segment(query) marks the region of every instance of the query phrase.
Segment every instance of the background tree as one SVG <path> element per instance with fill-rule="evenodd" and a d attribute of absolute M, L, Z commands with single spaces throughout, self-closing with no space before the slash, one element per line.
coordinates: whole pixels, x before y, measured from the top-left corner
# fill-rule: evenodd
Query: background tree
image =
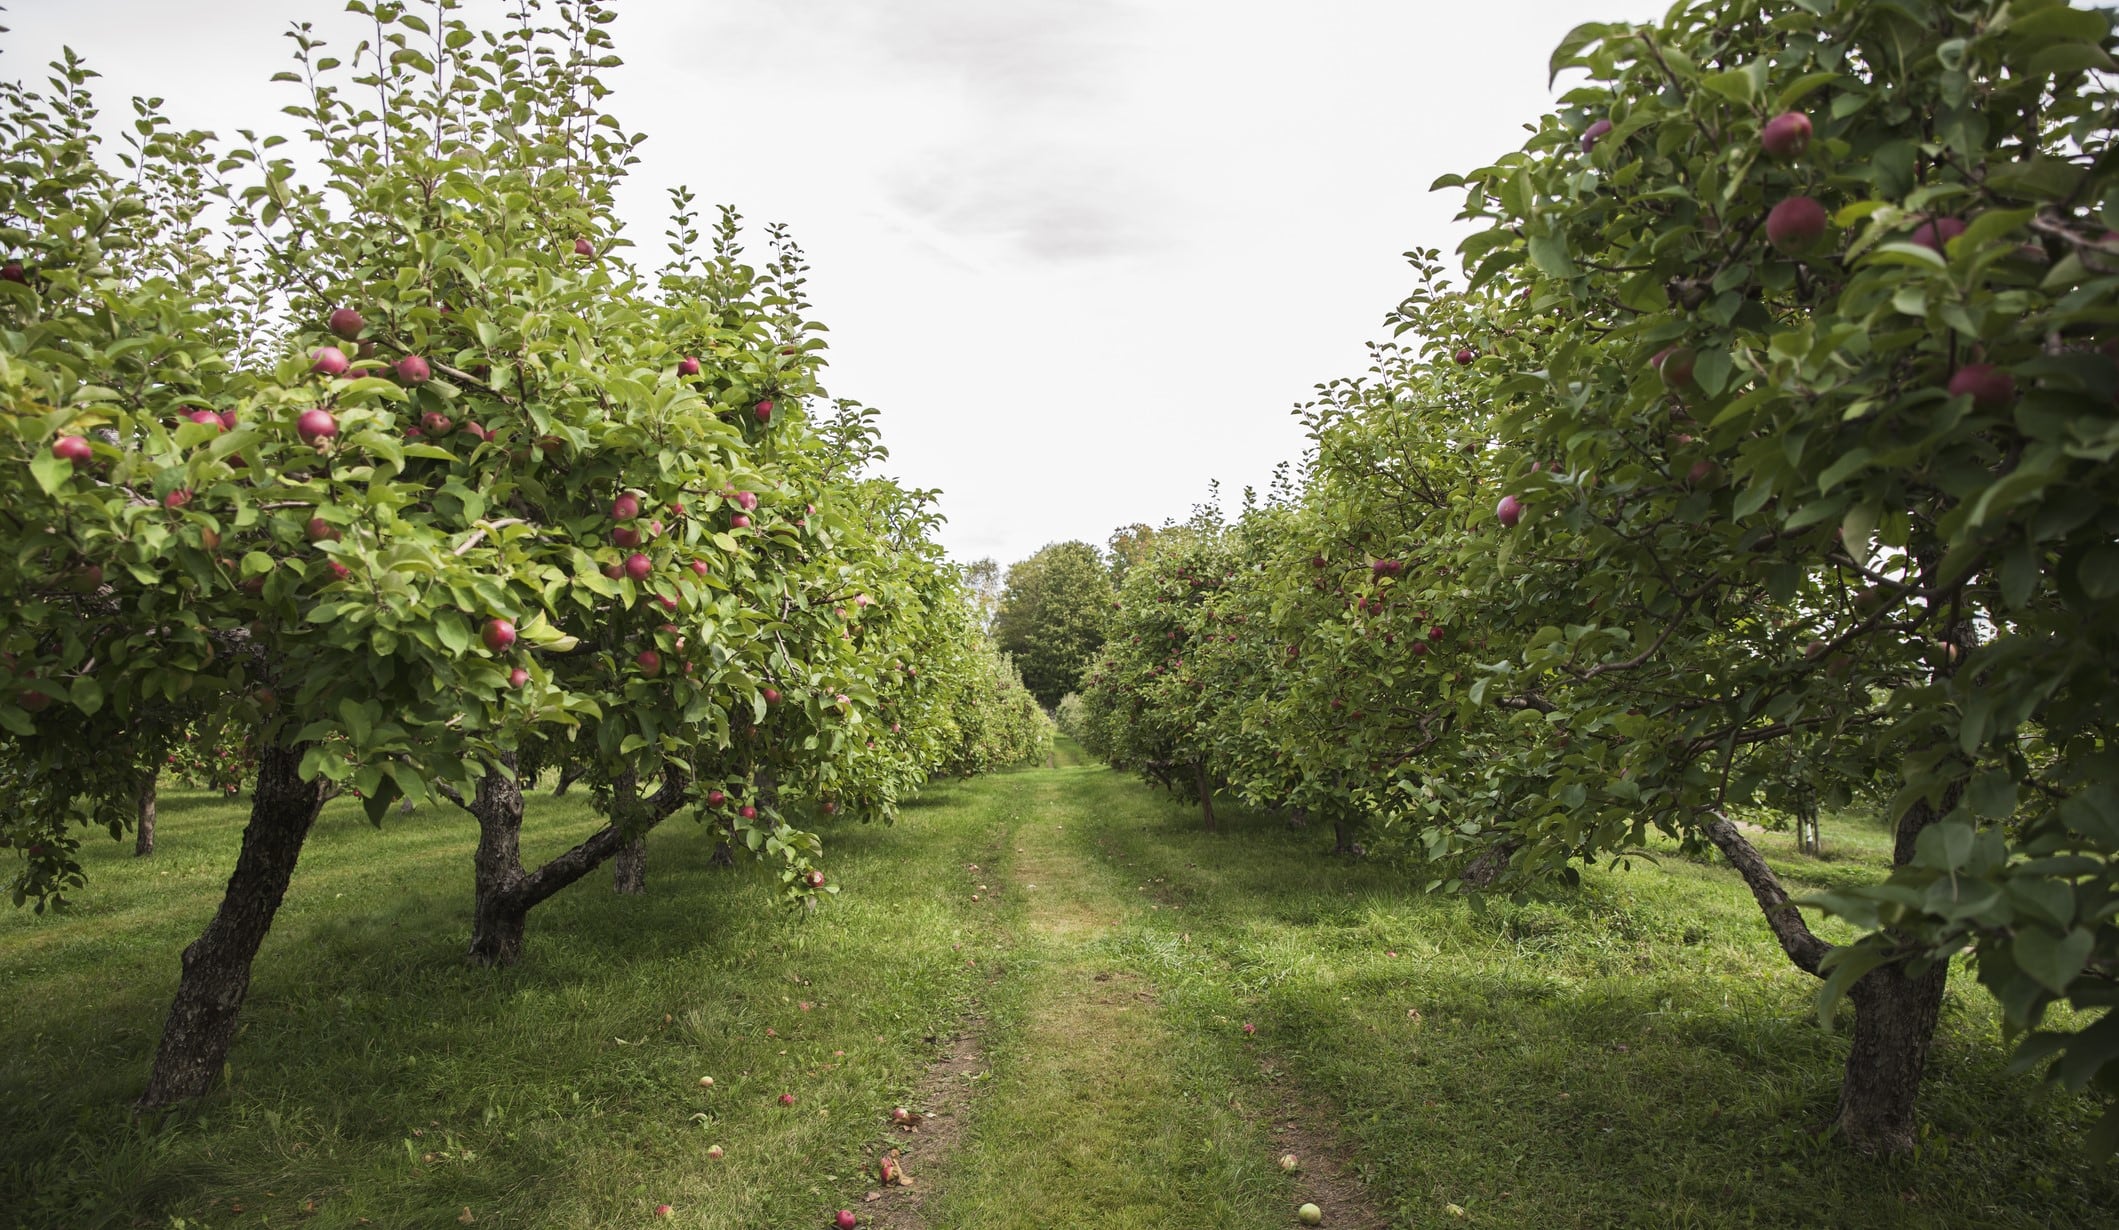
<path fill-rule="evenodd" d="M 994 625 L 995 642 L 1014 660 L 1033 696 L 1050 710 L 1066 692 L 1078 689 L 1083 672 L 1101 645 L 1114 593 L 1110 577 L 1096 548 L 1080 541 L 1052 544 L 1010 567 Z"/>

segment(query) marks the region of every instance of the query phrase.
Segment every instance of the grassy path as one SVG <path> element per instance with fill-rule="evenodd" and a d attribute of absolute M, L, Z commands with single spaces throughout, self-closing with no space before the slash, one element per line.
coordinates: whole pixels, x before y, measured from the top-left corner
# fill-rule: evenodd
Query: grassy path
<path fill-rule="evenodd" d="M 1003 917 L 1003 959 L 1014 973 L 998 998 L 988 1050 L 996 1077 L 978 1109 L 971 1138 L 947 1174 L 932 1224 L 939 1226 L 1105 1227 L 1114 1230 L 1169 1226 L 1265 1226 L 1291 1223 L 1290 1184 L 1271 1163 L 1272 1142 L 1242 1107 L 1241 1055 L 1229 1037 L 1201 1037 L 1168 1018 L 1142 952 L 1169 940 L 1147 928 L 1147 917 L 1162 907 L 1094 855 L 1100 822 L 1111 815 L 1111 774 L 1079 765 L 1016 777 L 1008 850 L 979 886 Z"/>
<path fill-rule="evenodd" d="M 2113 1224 L 2119 1176 L 2078 1153 L 2093 1105 L 2009 1075 L 1991 1004 L 1961 976 L 1950 997 L 1923 1101 L 1927 1130 L 1919 1157 L 1878 1163 L 1848 1156 L 1812 1130 L 1830 1114 L 1845 1038 L 1816 1027 L 1809 982 L 1781 959 L 1728 871 L 1673 858 L 1628 872 L 1590 868 L 1578 892 L 1483 907 L 1410 893 L 1403 868 L 1327 856 L 1328 836 L 1229 808 L 1218 836 L 1179 806 L 1061 747 L 1056 766 L 933 787 L 893 828 L 823 822 L 838 898 L 813 916 L 779 911 L 766 868 L 714 866 L 709 836 L 678 822 L 652 836 L 648 894 L 621 898 L 596 876 L 533 914 L 524 964 L 506 972 L 465 968 L 471 825 L 438 808 L 373 829 L 336 803 L 319 825 L 259 965 L 226 1090 L 155 1132 L 126 1123 L 186 943 L 214 905 L 244 819 L 238 806 L 172 793 L 152 860 L 113 842 L 85 848 L 91 886 L 66 915 L 0 914 L 0 1106 L 0 1229 L 234 1227 L 802 1230 L 849 1206 L 874 1230 L 1275 1230 L 1313 1198 L 1332 1227 L 2068 1227 Z M 596 824 L 579 798 L 535 801 L 524 841 L 531 858 L 562 849 Z M 1861 834 L 1826 835 L 1851 855 L 1830 863 L 1776 857 L 1810 883 L 1866 874 Z M 879 1157 L 900 1149 L 913 1188 L 878 1191 Z M 915 1135 L 891 1126 L 894 1104 L 933 1115 Z"/>

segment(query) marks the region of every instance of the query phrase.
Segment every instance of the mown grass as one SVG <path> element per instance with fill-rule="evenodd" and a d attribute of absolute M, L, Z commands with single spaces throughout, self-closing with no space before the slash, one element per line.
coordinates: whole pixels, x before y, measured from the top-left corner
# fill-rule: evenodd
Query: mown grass
<path fill-rule="evenodd" d="M 1923 1096 L 1924 1139 L 1915 1157 L 1878 1161 L 1851 1155 L 1820 1130 L 1833 1113 L 1846 1038 L 1816 1023 L 1812 980 L 1787 965 L 1733 873 L 1671 857 L 1589 872 L 1580 891 L 1519 904 L 1418 898 L 1394 867 L 1328 857 L 1329 834 L 1291 831 L 1274 818 L 1225 811 L 1223 835 L 1200 832 L 1196 810 L 1162 800 L 1120 819 L 1116 783 L 1090 852 L 1183 909 L 1157 912 L 1134 961 L 1192 1028 L 1240 1039 L 1239 1021 L 1256 1023 L 1255 1045 L 1340 1108 L 1370 1188 L 1405 1225 L 1610 1226 L 2082 1227 L 2119 1224 L 2119 1175 L 2080 1152 L 2092 1104 L 2006 1072 L 2007 1053 L 1992 1004 L 1967 976 L 1953 983 Z M 1804 859 L 1764 838 L 1785 874 L 1816 866 L 1873 877 L 1888 854 L 1888 837 L 1845 825 L 1826 829 L 1826 860 Z"/>
<path fill-rule="evenodd" d="M 886 1128 L 884 1121 L 977 985 L 957 948 L 975 943 L 982 923 L 940 884 L 997 838 L 978 788 L 940 786 L 893 831 L 848 824 L 831 831 L 828 866 L 846 892 L 812 917 L 778 908 L 762 868 L 710 866 L 711 842 L 679 819 L 652 836 L 648 895 L 619 898 L 601 876 L 573 887 L 533 913 L 525 962 L 506 972 L 465 967 L 473 826 L 447 808 L 368 827 L 352 807 L 334 804 L 321 819 L 257 969 L 226 1091 L 154 1130 L 128 1125 L 124 1108 L 141 1086 L 182 950 L 214 908 L 244 821 L 240 806 L 192 794 L 164 799 L 157 854 L 139 861 L 117 844 L 89 848 L 90 888 L 66 915 L 0 917 L 0 971 L 9 990 L 0 1030 L 0 1224 L 28 1227 L 165 1226 L 457 1226 L 466 1208 L 480 1226 L 577 1227 L 648 1224 L 655 1204 L 675 1205 L 674 1226 L 743 1228 L 823 1222 Z M 533 801 L 525 836 L 526 858 L 558 851 L 596 824 L 579 798 Z"/>
<path fill-rule="evenodd" d="M 908 1100 L 935 1048 L 976 1004 L 988 1063 L 955 1155 L 918 1171 L 931 1228 L 1286 1226 L 1303 1185 L 1273 1168 L 1272 1119 L 1304 1100 L 1335 1106 L 1350 1168 L 1399 1226 L 2093 1226 L 2114 1224 L 2119 1178 L 2078 1151 L 2090 1104 L 2010 1074 L 1993 1009 L 1968 978 L 1953 988 L 1924 1097 L 1926 1132 L 1917 1156 L 1880 1162 L 1849 1155 L 1826 1136 L 1845 1040 L 1815 1023 L 1811 981 L 1787 966 L 1729 872 L 1674 857 L 1590 872 L 1581 891 L 1521 904 L 1424 899 L 1388 864 L 1328 857 L 1329 835 L 1230 809 L 1217 836 L 1176 805 L 1062 747 L 1061 766 L 934 788 L 891 830 L 847 824 L 827 833 L 828 865 L 846 892 L 813 917 L 781 913 L 761 869 L 712 867 L 710 841 L 678 820 L 653 837 L 648 895 L 621 899 L 598 876 L 534 913 L 525 963 L 498 973 L 464 966 L 472 826 L 444 809 L 392 820 L 379 833 L 337 805 L 322 820 L 263 955 L 225 1092 L 154 1129 L 126 1123 L 176 974 L 176 956 L 214 907 L 243 820 L 240 809 L 196 795 L 165 800 L 161 852 L 138 862 L 120 845 L 91 847 L 91 888 L 66 916 L 1 918 L 0 1227 L 454 1226 L 467 1208 L 480 1226 L 817 1227 L 869 1187 L 888 1107 Z M 1763 838 L 1784 871 L 1817 879 L 1872 874 L 1886 844 L 1857 825 L 1826 828 L 1827 860 L 1803 860 Z M 595 823 L 579 801 L 539 799 L 530 814 L 529 856 L 556 851 Z"/>

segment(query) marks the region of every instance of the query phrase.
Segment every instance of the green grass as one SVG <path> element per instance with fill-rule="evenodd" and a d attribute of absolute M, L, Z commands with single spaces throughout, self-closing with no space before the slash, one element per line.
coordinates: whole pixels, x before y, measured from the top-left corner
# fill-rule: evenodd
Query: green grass
<path fill-rule="evenodd" d="M 0 1030 L 0 1093 L 8 1127 L 0 1147 L 0 1224 L 33 1227 L 256 1225 L 452 1227 L 467 1206 L 481 1226 L 590 1227 L 644 1223 L 658 1201 L 677 1206 L 679 1227 L 821 1224 L 884 1129 L 878 1114 L 904 1093 L 977 984 L 953 946 L 975 943 L 981 923 L 936 889 L 953 868 L 976 860 L 999 836 L 973 790 L 943 786 L 893 830 L 845 824 L 832 832 L 829 866 L 846 891 L 813 917 L 783 913 L 761 868 L 712 868 L 710 840 L 679 819 L 652 837 L 648 895 L 621 899 L 595 876 L 534 911 L 523 965 L 498 973 L 465 967 L 473 825 L 450 809 L 431 809 L 371 830 L 348 805 L 326 810 L 259 961 L 226 1092 L 158 1133 L 129 1129 L 124 1106 L 141 1086 L 182 951 L 214 907 L 244 820 L 235 806 L 184 794 L 164 801 L 156 856 L 136 862 L 118 845 L 89 848 L 91 887 L 67 916 L 0 919 L 0 970 L 11 1000 Z M 596 824 L 578 797 L 531 804 L 525 858 L 557 852 Z"/>
<path fill-rule="evenodd" d="M 1273 1168 L 1272 1119 L 1313 1098 L 1334 1107 L 1351 1171 L 1397 1226 L 2090 1226 L 2118 1224 L 2119 1176 L 2078 1153 L 2091 1104 L 2009 1074 L 1993 1009 L 1967 977 L 1953 987 L 1926 1088 L 1921 1152 L 1888 1162 L 1851 1157 L 1815 1129 L 1830 1118 L 1845 1039 L 1816 1026 L 1810 980 L 1787 965 L 1729 872 L 1673 857 L 1588 874 L 1580 892 L 1520 905 L 1420 898 L 1401 869 L 1326 856 L 1330 834 L 1228 809 L 1220 836 L 1200 832 L 1196 813 L 1083 760 L 1063 742 L 1058 767 L 935 787 L 893 829 L 845 824 L 827 831 L 828 868 L 846 891 L 813 917 L 780 912 L 761 868 L 713 868 L 710 841 L 680 819 L 652 837 L 648 895 L 621 899 L 599 875 L 533 912 L 524 964 L 499 973 L 465 967 L 472 825 L 446 808 L 367 827 L 350 806 L 326 811 L 260 961 L 226 1090 L 154 1131 L 127 1124 L 185 945 L 214 908 L 244 818 L 236 806 L 192 794 L 165 798 L 158 855 L 137 861 L 118 843 L 89 847 L 91 886 L 67 915 L 1 917 L 0 1227 L 455 1226 L 465 1208 L 485 1227 L 805 1227 L 861 1201 L 891 1106 L 910 1099 L 940 1039 L 976 1010 L 987 1064 L 954 1155 L 916 1170 L 930 1227 L 1284 1227 L 1304 1185 Z M 1852 823 L 1826 826 L 1826 860 L 1800 859 L 1784 834 L 1762 839 L 1783 872 L 1812 882 L 1874 874 L 1889 840 Z M 580 801 L 533 802 L 525 856 L 556 852 L 595 824 Z"/>

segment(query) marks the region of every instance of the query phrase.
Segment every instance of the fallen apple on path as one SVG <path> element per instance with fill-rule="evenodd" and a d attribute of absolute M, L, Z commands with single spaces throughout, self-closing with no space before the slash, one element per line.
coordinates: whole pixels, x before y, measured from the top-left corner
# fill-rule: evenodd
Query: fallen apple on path
<path fill-rule="evenodd" d="M 1302 1224 L 1311 1226 L 1322 1225 L 1323 1215 L 1321 1208 L 1313 1203 L 1304 1203 L 1297 1211 L 1297 1218 Z"/>

